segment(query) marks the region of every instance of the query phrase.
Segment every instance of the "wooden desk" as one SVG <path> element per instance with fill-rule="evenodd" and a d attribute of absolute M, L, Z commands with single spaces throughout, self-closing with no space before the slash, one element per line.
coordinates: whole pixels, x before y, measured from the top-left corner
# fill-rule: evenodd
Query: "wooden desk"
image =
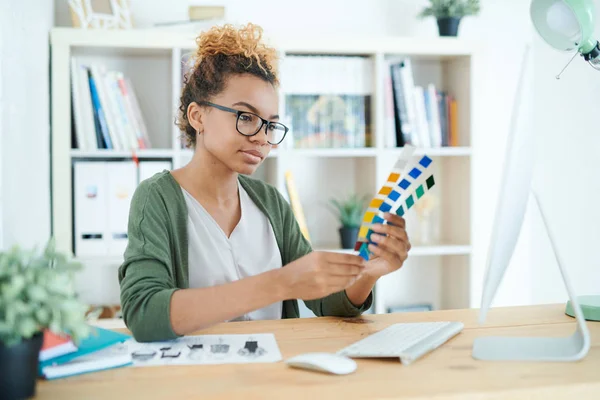
<path fill-rule="evenodd" d="M 588 322 L 592 338 L 592 346 L 585 360 L 575 363 L 543 363 L 485 362 L 472 359 L 471 351 L 474 338 L 487 335 L 567 335 L 574 330 L 574 320 L 564 314 L 564 305 L 557 305 L 492 309 L 484 327 L 477 324 L 477 310 L 459 310 L 419 313 L 368 315 L 358 319 L 319 318 L 275 321 L 237 322 L 219 325 L 199 333 L 206 334 L 225 334 L 274 332 L 284 359 L 306 352 L 334 352 L 393 323 L 444 320 L 461 320 L 465 325 L 464 331 L 443 346 L 412 365 L 404 366 L 397 360 L 358 360 L 358 369 L 354 374 L 337 376 L 289 368 L 284 363 L 232 365 L 124 368 L 78 376 L 55 381 L 39 381 L 37 399 L 144 399 L 208 399 L 241 398 L 245 400 L 258 398 L 357 399 L 382 398 L 455 400 L 486 399 L 600 399 L 600 323 Z"/>

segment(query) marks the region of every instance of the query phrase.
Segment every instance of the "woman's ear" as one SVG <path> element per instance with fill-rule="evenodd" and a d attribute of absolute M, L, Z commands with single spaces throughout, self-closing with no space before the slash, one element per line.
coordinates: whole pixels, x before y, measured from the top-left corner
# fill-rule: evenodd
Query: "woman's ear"
<path fill-rule="evenodd" d="M 202 121 L 203 115 L 203 111 L 202 107 L 195 102 L 191 102 L 188 106 L 187 111 L 187 118 L 190 124 L 194 129 L 195 131 L 200 133 L 204 130 Z"/>

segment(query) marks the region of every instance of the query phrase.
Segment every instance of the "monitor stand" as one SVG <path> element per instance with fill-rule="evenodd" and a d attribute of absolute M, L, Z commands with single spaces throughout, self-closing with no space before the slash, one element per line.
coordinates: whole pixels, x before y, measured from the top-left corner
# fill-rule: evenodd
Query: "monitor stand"
<path fill-rule="evenodd" d="M 577 323 L 577 327 L 574 333 L 567 337 L 481 337 L 475 339 L 472 352 L 473 358 L 481 360 L 526 361 L 576 361 L 586 357 L 590 347 L 590 335 L 581 309 L 567 275 L 564 260 L 560 254 L 539 199 L 534 191 L 533 195 L 539 210 L 546 230 L 558 265 L 574 311 Z"/>

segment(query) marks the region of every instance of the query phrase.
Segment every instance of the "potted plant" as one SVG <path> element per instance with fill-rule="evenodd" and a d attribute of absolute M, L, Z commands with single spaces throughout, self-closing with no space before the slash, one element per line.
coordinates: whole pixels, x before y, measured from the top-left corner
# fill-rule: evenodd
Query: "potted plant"
<path fill-rule="evenodd" d="M 335 199 L 330 199 L 330 202 L 339 220 L 341 225 L 339 229 L 341 244 L 342 249 L 349 249 L 353 248 L 358 236 L 359 231 L 365 209 L 366 197 L 362 197 L 354 194 L 342 201 Z"/>
<path fill-rule="evenodd" d="M 463 17 L 471 15 L 477 15 L 480 10 L 480 0 L 429 0 L 430 5 L 423 9 L 419 15 L 422 18 L 433 16 L 437 19 L 438 28 L 440 36 L 457 36 L 460 22 Z"/>
<path fill-rule="evenodd" d="M 69 335 L 76 345 L 91 332 L 86 322 L 86 306 L 78 301 L 74 289 L 73 274 L 80 266 L 72 261 L 66 256 L 56 251 L 52 238 L 43 251 L 33 250 L 24 250 L 16 246 L 5 252 L 0 252 L 0 388 L 2 388 L 2 399 L 21 399 L 35 396 L 38 371 L 39 355 L 43 340 L 43 332 L 47 329 L 58 335 Z"/>

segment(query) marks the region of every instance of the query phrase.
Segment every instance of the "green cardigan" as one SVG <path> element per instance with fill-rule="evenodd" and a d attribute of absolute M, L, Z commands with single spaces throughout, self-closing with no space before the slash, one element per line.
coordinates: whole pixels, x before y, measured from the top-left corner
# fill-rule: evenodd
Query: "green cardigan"
<path fill-rule="evenodd" d="M 180 187 L 169 171 L 164 171 L 142 182 L 135 191 L 131 202 L 128 226 L 128 244 L 124 256 L 124 261 L 119 270 L 120 295 L 124 321 L 136 340 L 142 342 L 174 339 L 179 336 L 173 331 L 170 321 L 170 299 L 175 290 L 189 288 L 188 269 L 187 207 Z M 240 175 L 239 181 L 250 197 L 268 217 L 273 228 L 284 266 L 312 251 L 310 244 L 302 234 L 290 206 L 277 189 L 259 180 Z M 318 316 L 334 316 L 351 317 L 359 315 L 372 305 L 372 292 L 361 307 L 354 306 L 349 300 L 344 290 L 319 299 L 304 302 Z M 299 318 L 298 300 L 288 299 L 283 302 L 282 318 Z"/>

